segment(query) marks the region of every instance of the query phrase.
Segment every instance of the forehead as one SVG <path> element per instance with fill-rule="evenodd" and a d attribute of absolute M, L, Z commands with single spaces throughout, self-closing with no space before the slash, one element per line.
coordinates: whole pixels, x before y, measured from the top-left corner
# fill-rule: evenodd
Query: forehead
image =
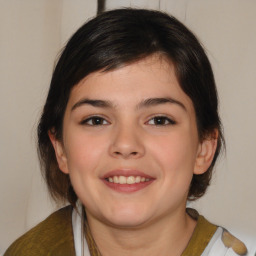
<path fill-rule="evenodd" d="M 176 74 L 174 65 L 170 61 L 163 57 L 158 55 L 154 55 L 136 62 L 110 71 L 98 71 L 90 74 L 82 80 L 72 89 L 68 105 L 73 105 L 78 101 L 85 97 L 87 98 L 108 100 L 117 105 L 121 105 L 126 104 L 130 105 L 147 98 L 158 97 L 169 97 L 180 101 L 189 108 L 191 108 L 192 103 L 189 97 L 184 93 L 179 84 Z"/>

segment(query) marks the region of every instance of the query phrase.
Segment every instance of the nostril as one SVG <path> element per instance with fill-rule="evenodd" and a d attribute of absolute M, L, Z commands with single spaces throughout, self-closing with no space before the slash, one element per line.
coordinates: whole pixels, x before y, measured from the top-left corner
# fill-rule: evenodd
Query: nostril
<path fill-rule="evenodd" d="M 130 156 L 134 156 L 138 155 L 138 152 L 135 151 L 127 153 L 128 152 L 123 152 L 115 151 L 114 154 L 118 156 L 122 156 L 126 157 Z"/>

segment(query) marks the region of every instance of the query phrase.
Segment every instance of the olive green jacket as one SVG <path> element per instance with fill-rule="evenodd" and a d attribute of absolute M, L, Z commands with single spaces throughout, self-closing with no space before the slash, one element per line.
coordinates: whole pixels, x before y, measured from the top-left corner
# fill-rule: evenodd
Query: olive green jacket
<path fill-rule="evenodd" d="M 75 256 L 75 251 L 72 226 L 72 206 L 68 206 L 61 209 L 51 215 L 45 220 L 29 231 L 13 243 L 5 253 L 4 256 Z M 193 211 L 188 213 L 193 217 L 197 219 L 197 225 L 195 229 L 188 245 L 181 256 L 196 256 L 201 255 L 207 245 L 218 227 L 208 222 L 203 216 L 193 216 Z M 89 241 L 89 247 L 91 255 L 95 256 L 99 255 L 96 244 L 91 239 L 91 242 L 87 235 L 87 241 Z"/>
<path fill-rule="evenodd" d="M 59 210 L 51 215 L 46 219 L 42 222 L 26 233 L 13 243 L 5 253 L 4 256 L 75 256 L 75 250 L 73 238 L 72 221 L 72 207 L 68 206 Z"/>

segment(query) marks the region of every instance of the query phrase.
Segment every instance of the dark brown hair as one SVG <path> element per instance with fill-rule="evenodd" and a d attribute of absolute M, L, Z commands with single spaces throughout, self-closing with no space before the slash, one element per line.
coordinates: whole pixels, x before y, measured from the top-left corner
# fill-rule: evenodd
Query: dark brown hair
<path fill-rule="evenodd" d="M 216 153 L 209 169 L 203 175 L 194 175 L 191 184 L 188 199 L 195 200 L 204 194 L 210 182 L 214 165 L 220 152 L 223 140 L 220 118 L 218 112 L 218 98 L 212 69 L 208 59 L 202 47 L 196 37 L 181 23 L 177 19 L 162 12 L 138 9 L 118 9 L 103 13 L 83 25 L 71 38 L 64 49 L 58 61 L 53 74 L 48 95 L 38 127 L 38 150 L 43 174 L 46 180 L 51 195 L 56 199 L 68 200 L 74 206 L 77 198 L 72 186 L 69 176 L 60 171 L 56 159 L 54 150 L 49 139 L 48 132 L 53 132 L 57 139 L 62 140 L 62 122 L 71 90 L 78 82 L 92 72 L 99 71 L 106 72 L 137 61 L 153 54 L 160 54 L 165 56 L 175 65 L 177 78 L 183 91 L 189 96 L 193 103 L 195 110 L 199 137 L 201 141 L 216 129 L 219 133 Z"/>

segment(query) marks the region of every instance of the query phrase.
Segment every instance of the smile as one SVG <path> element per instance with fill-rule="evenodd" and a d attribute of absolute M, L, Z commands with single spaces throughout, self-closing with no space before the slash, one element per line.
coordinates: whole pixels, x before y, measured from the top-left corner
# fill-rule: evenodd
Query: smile
<path fill-rule="evenodd" d="M 148 178 L 143 177 L 139 176 L 127 176 L 129 177 L 121 176 L 112 176 L 114 177 L 110 177 L 106 178 L 107 181 L 112 183 L 121 184 L 134 184 L 144 182 L 150 181 L 150 179 Z"/>
<path fill-rule="evenodd" d="M 126 193 L 130 193 L 138 191 L 143 189 L 149 186 L 152 182 L 156 180 L 154 177 L 148 175 L 143 172 L 137 170 L 129 169 L 119 169 L 108 172 L 102 178 L 102 180 L 105 184 L 109 188 L 116 191 L 117 192 Z"/>

